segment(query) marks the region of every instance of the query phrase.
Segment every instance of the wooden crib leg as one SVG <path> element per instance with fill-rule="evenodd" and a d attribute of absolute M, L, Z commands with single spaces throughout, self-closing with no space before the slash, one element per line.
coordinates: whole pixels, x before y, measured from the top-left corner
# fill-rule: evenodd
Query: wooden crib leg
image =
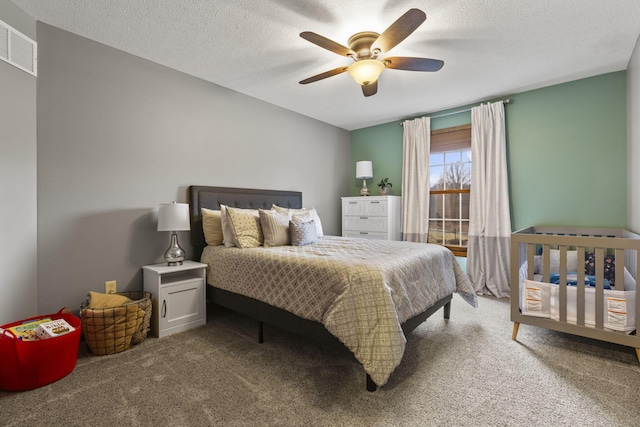
<path fill-rule="evenodd" d="M 640 348 L 636 348 L 636 351 L 637 357 L 640 363 Z"/>
<path fill-rule="evenodd" d="M 518 322 L 514 322 L 514 324 L 512 334 L 512 340 L 516 340 L 516 338 L 518 331 L 520 323 Z M 640 358 L 640 352 L 638 357 Z"/>

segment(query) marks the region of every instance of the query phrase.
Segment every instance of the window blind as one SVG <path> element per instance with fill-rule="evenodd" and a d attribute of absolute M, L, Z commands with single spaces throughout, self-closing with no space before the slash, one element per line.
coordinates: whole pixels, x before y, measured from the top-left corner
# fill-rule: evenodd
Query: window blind
<path fill-rule="evenodd" d="M 431 142 L 430 153 L 436 153 L 454 151 L 460 151 L 471 148 L 471 124 L 467 124 L 458 126 L 432 131 L 431 136 Z"/>

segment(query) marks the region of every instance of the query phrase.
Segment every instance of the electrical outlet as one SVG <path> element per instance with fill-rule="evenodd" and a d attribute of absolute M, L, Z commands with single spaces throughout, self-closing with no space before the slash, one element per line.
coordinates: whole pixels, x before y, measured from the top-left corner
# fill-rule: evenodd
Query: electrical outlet
<path fill-rule="evenodd" d="M 105 282 L 105 293 L 108 294 L 115 294 L 117 291 L 117 287 L 116 282 L 114 279 L 113 281 L 109 281 Z"/>

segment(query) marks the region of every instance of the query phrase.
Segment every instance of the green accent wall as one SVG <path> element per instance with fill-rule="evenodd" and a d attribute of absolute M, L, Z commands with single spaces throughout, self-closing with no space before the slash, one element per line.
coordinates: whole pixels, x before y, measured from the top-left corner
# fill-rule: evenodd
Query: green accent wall
<path fill-rule="evenodd" d="M 626 170 L 627 145 L 626 122 L 626 70 L 516 94 L 508 96 L 514 102 L 505 106 L 512 224 L 514 230 L 533 225 L 547 225 L 597 227 L 627 227 Z M 398 121 L 351 131 L 352 183 L 350 193 L 358 196 L 362 181 L 355 179 L 355 161 L 370 159 L 373 163 L 374 179 L 368 180 L 371 193 L 377 194 L 376 183 L 387 176 L 393 184 L 392 194 L 401 195 L 402 144 L 402 128 Z M 432 130 L 471 123 L 470 111 L 432 120 Z M 432 113 L 437 115 L 466 108 L 461 108 Z"/>
<path fill-rule="evenodd" d="M 350 195 L 358 196 L 362 183 L 362 179 L 355 179 L 355 165 L 358 160 L 372 160 L 374 178 L 366 180 L 371 195 L 378 195 L 378 187 L 375 185 L 387 176 L 392 184 L 390 194 L 397 195 L 401 194 L 402 146 L 403 131 L 398 122 L 393 122 L 376 126 L 361 129 L 351 132 L 351 150 L 352 170 L 350 174 L 352 178 L 351 183 Z"/>

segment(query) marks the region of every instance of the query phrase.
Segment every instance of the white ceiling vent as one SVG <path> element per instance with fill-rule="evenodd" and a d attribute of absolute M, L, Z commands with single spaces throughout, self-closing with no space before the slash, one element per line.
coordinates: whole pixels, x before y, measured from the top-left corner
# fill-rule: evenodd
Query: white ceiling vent
<path fill-rule="evenodd" d="M 37 76 L 37 43 L 33 40 L 26 36 L 7 24 L 0 20 L 0 59 L 32 75 Z"/>

